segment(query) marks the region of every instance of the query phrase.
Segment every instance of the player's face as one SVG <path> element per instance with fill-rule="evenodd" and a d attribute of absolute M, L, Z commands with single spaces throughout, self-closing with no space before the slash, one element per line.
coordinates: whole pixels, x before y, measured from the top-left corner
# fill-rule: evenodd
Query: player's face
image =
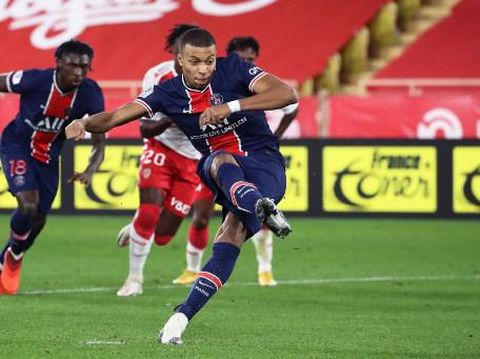
<path fill-rule="evenodd" d="M 216 49 L 215 45 L 207 47 L 197 47 L 187 44 L 180 52 L 178 55 L 178 61 L 182 69 L 183 74 L 188 86 L 197 89 L 202 89 L 209 83 L 215 70 L 216 60 Z"/>
<path fill-rule="evenodd" d="M 242 60 L 243 60 L 252 64 L 255 64 L 258 56 L 257 52 L 256 52 L 251 48 L 247 48 L 245 49 L 236 51 Z"/>
<path fill-rule="evenodd" d="M 64 54 L 61 58 L 57 60 L 57 79 L 58 83 L 62 90 L 72 90 L 80 85 L 86 76 L 91 66 L 91 58 L 87 55 L 82 55 L 71 53 L 67 53 L 69 54 Z"/>

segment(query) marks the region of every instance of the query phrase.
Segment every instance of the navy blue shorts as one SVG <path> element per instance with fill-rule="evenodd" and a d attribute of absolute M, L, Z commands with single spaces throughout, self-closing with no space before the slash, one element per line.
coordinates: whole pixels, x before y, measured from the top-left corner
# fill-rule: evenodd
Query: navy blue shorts
<path fill-rule="evenodd" d="M 33 191 L 37 190 L 39 193 L 39 206 L 38 210 L 42 213 L 46 214 L 50 209 L 58 189 L 59 175 L 59 168 L 58 159 L 54 159 L 48 164 L 44 164 L 34 159 L 30 154 L 30 150 L 24 146 L 3 143 L 3 145 L 0 149 L 0 157 L 3 171 L 7 180 L 10 192 L 14 195 L 23 191 Z"/>
<path fill-rule="evenodd" d="M 267 197 L 273 199 L 276 204 L 284 197 L 286 187 L 285 164 L 282 156 L 277 149 L 265 149 L 260 151 L 250 152 L 248 156 L 243 156 L 233 155 L 245 174 L 245 179 L 256 186 L 263 197 Z M 215 157 L 224 152 L 222 151 L 216 151 L 200 161 L 198 171 L 199 174 L 204 183 L 210 188 L 215 195 L 215 202 L 222 205 L 223 215 L 224 219 L 228 212 L 232 212 L 237 218 L 239 218 L 247 230 L 247 238 L 259 231 L 262 225 L 254 213 L 247 213 L 236 208 L 231 202 L 230 198 L 226 197 L 211 177 L 209 169 Z"/>

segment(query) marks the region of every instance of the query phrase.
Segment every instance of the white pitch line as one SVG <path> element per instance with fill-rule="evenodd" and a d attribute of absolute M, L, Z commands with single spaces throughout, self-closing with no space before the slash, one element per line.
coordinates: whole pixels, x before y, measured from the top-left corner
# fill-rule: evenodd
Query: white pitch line
<path fill-rule="evenodd" d="M 86 340 L 85 342 L 81 341 L 80 344 L 93 345 L 122 345 L 126 343 L 123 341 L 116 341 L 98 340 Z"/>
<path fill-rule="evenodd" d="M 345 278 L 325 278 L 297 280 L 278 280 L 279 285 L 316 285 L 331 284 L 354 283 L 388 282 L 407 281 L 413 281 L 417 282 L 422 281 L 463 281 L 480 280 L 480 276 L 469 276 L 465 277 L 447 276 L 407 276 L 403 277 L 387 276 L 383 277 L 379 276 L 375 276 L 371 277 Z M 119 287 L 93 287 L 91 288 L 79 288 L 63 289 L 39 290 L 20 292 L 19 295 L 37 295 L 60 294 L 92 293 L 97 292 L 110 292 L 116 291 Z M 225 285 L 229 287 L 242 286 L 257 286 L 258 282 L 234 282 L 232 283 L 228 283 Z M 154 289 L 173 289 L 184 288 L 188 286 L 168 285 L 161 286 L 147 286 L 147 288 Z"/>

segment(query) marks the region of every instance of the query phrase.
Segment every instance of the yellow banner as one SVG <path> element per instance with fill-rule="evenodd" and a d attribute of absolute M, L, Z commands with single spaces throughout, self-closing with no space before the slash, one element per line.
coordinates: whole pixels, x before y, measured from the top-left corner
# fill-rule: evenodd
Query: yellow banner
<path fill-rule="evenodd" d="M 286 161 L 286 192 L 284 198 L 280 203 L 279 208 L 284 211 L 300 212 L 309 210 L 308 199 L 309 190 L 308 175 L 309 171 L 308 162 L 308 148 L 305 146 L 282 146 L 280 150 Z"/>
<path fill-rule="evenodd" d="M 74 209 L 99 209 L 103 210 L 112 209 L 132 210 L 137 208 L 139 202 L 137 184 L 139 160 L 142 153 L 142 146 L 136 145 L 125 146 L 113 145 L 107 145 L 105 149 L 105 158 L 98 171 L 92 176 L 92 183 L 89 188 L 77 183 L 74 184 Z M 74 170 L 78 172 L 83 171 L 87 164 L 91 146 L 89 145 L 79 145 L 74 147 Z"/>
<path fill-rule="evenodd" d="M 405 146 L 326 146 L 323 150 L 323 205 L 326 212 L 412 212 L 431 213 L 437 210 L 437 159 L 435 147 Z"/>
<path fill-rule="evenodd" d="M 8 183 L 4 175 L 0 163 L 0 209 L 13 209 L 17 208 L 17 203 L 16 199 L 8 190 Z M 59 209 L 61 205 L 61 178 L 59 178 L 59 187 L 56 196 L 52 205 L 52 209 Z M 61 165 L 60 167 L 60 174 L 61 172 Z"/>
<path fill-rule="evenodd" d="M 480 147 L 455 147 L 453 150 L 453 154 L 452 158 L 453 162 L 453 211 L 456 213 L 480 213 Z"/>

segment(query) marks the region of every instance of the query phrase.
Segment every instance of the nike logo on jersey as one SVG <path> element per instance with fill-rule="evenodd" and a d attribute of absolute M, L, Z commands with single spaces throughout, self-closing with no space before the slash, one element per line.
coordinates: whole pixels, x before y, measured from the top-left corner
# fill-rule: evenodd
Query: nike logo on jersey
<path fill-rule="evenodd" d="M 190 109 L 183 109 L 183 113 L 186 114 L 192 114 L 192 110 Z"/>

